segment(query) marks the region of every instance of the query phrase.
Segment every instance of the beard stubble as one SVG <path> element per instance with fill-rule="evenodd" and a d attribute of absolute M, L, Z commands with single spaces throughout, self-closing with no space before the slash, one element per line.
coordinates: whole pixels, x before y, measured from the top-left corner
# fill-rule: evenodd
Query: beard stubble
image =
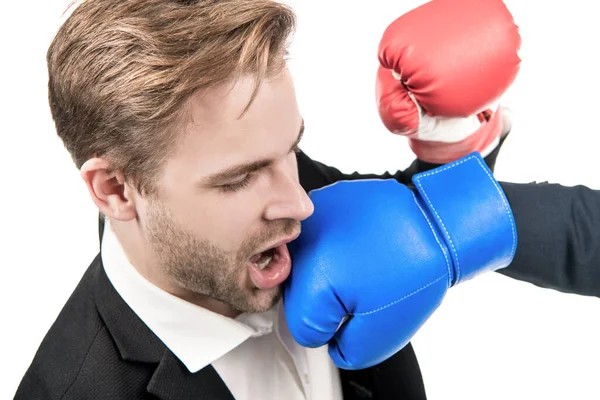
<path fill-rule="evenodd" d="M 285 219 L 270 222 L 259 234 L 250 236 L 244 240 L 237 252 L 227 251 L 206 238 L 200 238 L 177 223 L 162 202 L 155 201 L 150 207 L 146 223 L 147 237 L 157 257 L 160 267 L 169 280 L 195 295 L 206 296 L 227 304 L 235 310 L 244 313 L 255 313 L 267 311 L 275 305 L 282 297 L 281 287 L 265 290 L 246 287 L 244 277 L 249 259 L 266 245 L 275 240 L 299 230 L 300 221 Z"/>

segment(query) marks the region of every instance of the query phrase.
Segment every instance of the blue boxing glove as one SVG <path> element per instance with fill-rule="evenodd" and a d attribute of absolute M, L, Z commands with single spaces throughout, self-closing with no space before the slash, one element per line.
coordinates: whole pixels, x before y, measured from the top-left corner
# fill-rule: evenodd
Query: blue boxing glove
<path fill-rule="evenodd" d="M 297 342 L 310 348 L 328 344 L 330 356 L 338 367 L 346 369 L 363 369 L 382 362 L 403 348 L 441 303 L 448 288 L 484 272 L 500 269 L 510 264 L 516 251 L 517 233 L 510 206 L 500 186 L 478 153 L 473 153 L 454 162 L 413 176 L 414 190 L 393 180 L 341 181 L 309 193 L 316 210 L 304 223 L 300 237 L 289 246 L 294 266 L 284 289 L 284 309 L 290 331 Z"/>

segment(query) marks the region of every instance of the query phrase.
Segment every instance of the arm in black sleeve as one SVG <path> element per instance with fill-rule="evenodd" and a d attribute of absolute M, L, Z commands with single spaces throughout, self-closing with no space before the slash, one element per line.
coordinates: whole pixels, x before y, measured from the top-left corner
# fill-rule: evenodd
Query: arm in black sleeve
<path fill-rule="evenodd" d="M 518 244 L 514 260 L 508 267 L 497 271 L 502 274 L 517 279 L 529 282 L 538 286 L 557 290 L 563 292 L 600 297 L 600 192 L 583 186 L 566 187 L 556 184 L 540 183 L 519 184 L 500 182 L 512 208 L 517 228 Z"/>
<path fill-rule="evenodd" d="M 520 184 L 501 182 L 515 216 L 519 241 L 514 260 L 508 267 L 497 271 L 504 275 L 531 283 L 541 287 L 550 288 L 563 292 L 600 297 L 600 192 L 583 186 L 567 187 L 556 184 L 540 183 Z M 298 156 L 300 180 L 305 189 L 309 191 L 342 180 L 371 179 L 383 179 L 392 178 L 409 186 L 413 174 L 437 167 L 416 159 L 408 169 L 392 174 L 388 172 L 381 175 L 371 174 L 344 174 L 336 169 L 310 159 L 303 152 Z M 493 170 L 500 146 L 485 159 L 488 166 Z"/>

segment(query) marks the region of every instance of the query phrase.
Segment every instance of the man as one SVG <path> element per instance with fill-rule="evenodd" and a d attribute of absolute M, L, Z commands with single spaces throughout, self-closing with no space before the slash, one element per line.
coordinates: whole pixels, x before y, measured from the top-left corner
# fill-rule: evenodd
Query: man
<path fill-rule="evenodd" d="M 57 130 L 79 169 L 93 200 L 105 218 L 101 250 L 42 343 L 15 396 L 19 399 L 191 399 L 346 398 L 425 398 L 419 370 L 410 345 L 385 362 L 373 368 L 350 373 L 336 370 L 325 348 L 305 349 L 294 343 L 283 320 L 279 301 L 282 284 L 292 267 L 286 245 L 298 235 L 300 222 L 312 214 L 312 204 L 305 192 L 341 180 L 367 178 L 393 178 L 404 184 L 425 164 L 418 163 L 393 175 L 346 175 L 315 162 L 297 150 L 304 124 L 295 101 L 293 85 L 285 66 L 285 41 L 293 26 L 293 14 L 284 6 L 268 1 L 144 1 L 90 0 L 79 6 L 61 28 L 48 52 L 50 101 Z M 498 148 L 485 159 L 493 166 Z"/>
<path fill-rule="evenodd" d="M 48 52 L 50 106 L 57 128 L 106 224 L 101 224 L 101 250 L 43 341 L 16 394 L 16 399 L 284 399 L 348 399 L 368 397 L 425 398 L 419 368 L 410 345 L 384 364 L 357 374 L 336 369 L 325 348 L 307 349 L 292 341 L 280 308 L 281 285 L 290 273 L 291 263 L 286 244 L 298 237 L 301 222 L 314 211 L 306 192 L 342 179 L 391 178 L 405 184 L 424 164 L 416 161 L 407 171 L 381 175 L 345 175 L 310 159 L 298 149 L 305 124 L 297 107 L 292 80 L 285 66 L 286 41 L 295 23 L 290 9 L 272 1 L 146 1 L 90 0 L 82 3 L 61 27 Z M 485 160 L 493 166 L 499 146 Z"/>

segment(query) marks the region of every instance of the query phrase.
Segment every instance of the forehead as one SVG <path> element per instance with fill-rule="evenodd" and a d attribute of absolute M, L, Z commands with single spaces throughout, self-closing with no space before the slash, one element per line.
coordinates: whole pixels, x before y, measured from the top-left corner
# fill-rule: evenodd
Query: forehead
<path fill-rule="evenodd" d="M 254 80 L 252 76 L 244 77 L 233 83 L 228 84 L 194 95 L 187 105 L 188 122 L 184 129 L 184 134 L 174 158 L 174 162 L 186 163 L 187 167 L 203 173 L 210 173 L 233 164 L 248 161 L 258 158 L 281 156 L 281 151 L 287 151 L 297 135 L 301 122 L 292 79 L 288 71 L 284 70 L 281 74 L 266 80 L 262 83 L 255 98 L 246 112 L 242 114 L 247 105 L 254 89 Z"/>

